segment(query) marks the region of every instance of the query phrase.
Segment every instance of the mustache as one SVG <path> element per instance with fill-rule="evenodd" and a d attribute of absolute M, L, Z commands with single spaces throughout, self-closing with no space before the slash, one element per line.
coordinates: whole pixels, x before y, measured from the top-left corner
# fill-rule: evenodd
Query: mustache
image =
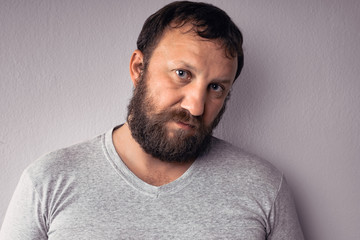
<path fill-rule="evenodd" d="M 156 115 L 155 119 L 162 123 L 167 121 L 171 121 L 180 122 L 189 125 L 193 128 L 197 129 L 200 128 L 202 120 L 202 116 L 194 116 L 190 114 L 190 112 L 184 109 L 173 109 L 175 110 L 170 110 L 160 113 Z"/>

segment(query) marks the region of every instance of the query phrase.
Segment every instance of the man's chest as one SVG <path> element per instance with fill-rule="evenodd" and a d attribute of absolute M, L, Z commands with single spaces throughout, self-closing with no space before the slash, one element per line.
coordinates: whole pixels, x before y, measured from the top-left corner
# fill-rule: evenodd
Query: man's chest
<path fill-rule="evenodd" d="M 75 201 L 66 205 L 52 217 L 48 233 L 49 239 L 53 240 L 62 239 L 173 239 L 265 239 L 266 234 L 264 217 L 257 212 L 240 202 L 234 203 L 229 203 L 223 199 L 210 201 L 206 198 L 198 201 L 188 201 L 180 202 L 173 198 L 163 199 L 149 199 L 146 201 L 140 201 L 137 199 L 123 201 L 119 201 L 121 197 L 117 198 L 99 199 L 88 199 L 88 201 Z"/>

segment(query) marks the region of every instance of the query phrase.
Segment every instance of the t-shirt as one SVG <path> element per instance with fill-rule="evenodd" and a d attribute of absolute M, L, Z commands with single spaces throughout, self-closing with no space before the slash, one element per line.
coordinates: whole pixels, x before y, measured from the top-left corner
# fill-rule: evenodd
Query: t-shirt
<path fill-rule="evenodd" d="M 129 170 L 118 155 L 112 141 L 112 129 L 106 133 L 86 142 L 50 153 L 31 164 L 22 175 L 9 206 L 0 234 L 0 240 L 52 239 L 50 240 L 113 239 L 243 239 L 249 240 L 268 239 L 303 239 L 291 196 L 283 175 L 269 163 L 246 153 L 226 142 L 212 137 L 211 146 L 208 152 L 198 158 L 183 175 L 171 183 L 161 186 L 150 185 L 140 179 Z"/>

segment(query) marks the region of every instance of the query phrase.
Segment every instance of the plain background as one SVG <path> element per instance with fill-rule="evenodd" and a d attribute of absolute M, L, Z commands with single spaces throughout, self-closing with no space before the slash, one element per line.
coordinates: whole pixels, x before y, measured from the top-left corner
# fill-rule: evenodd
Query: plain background
<path fill-rule="evenodd" d="M 233 87 L 232 97 L 222 122 L 216 131 L 216 135 L 271 162 L 285 173 L 294 191 L 305 230 L 310 239 L 360 239 L 360 160 L 360 7 L 360 1 L 352 0 L 269 0 L 219 1 L 209 1 L 225 10 L 239 26 L 244 36 L 245 66 L 241 75 Z M 136 39 L 145 18 L 170 1 L 62 0 L 0 0 L 0 104 L 0 224 L 23 169 L 43 154 L 93 137 L 106 131 L 125 120 L 127 104 L 132 94 L 132 86 L 128 71 L 129 59 L 136 46 Z"/>

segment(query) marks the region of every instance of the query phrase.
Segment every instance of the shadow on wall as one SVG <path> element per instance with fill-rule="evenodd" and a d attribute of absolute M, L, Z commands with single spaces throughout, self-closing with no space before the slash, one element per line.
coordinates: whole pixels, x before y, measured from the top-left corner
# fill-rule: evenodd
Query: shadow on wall
<path fill-rule="evenodd" d="M 291 174 L 287 174 L 286 168 L 279 158 L 275 160 L 265 154 L 262 156 L 261 152 L 266 152 L 262 147 L 258 140 L 264 138 L 264 130 L 268 129 L 267 120 L 271 115 L 278 99 L 276 95 L 281 92 L 281 87 L 275 89 L 271 81 L 276 73 L 272 72 L 271 68 L 278 69 L 282 66 L 276 66 L 279 62 L 270 60 L 271 64 L 262 57 L 261 54 L 255 54 L 247 52 L 245 48 L 245 64 L 241 74 L 233 86 L 230 100 L 228 104 L 226 112 L 215 133 L 219 137 L 232 143 L 248 152 L 258 155 L 263 158 L 268 160 L 280 170 L 284 172 L 292 190 L 300 221 L 304 235 L 306 240 L 316 240 L 310 237 L 312 230 L 307 228 L 309 224 L 306 225 L 306 210 L 305 203 L 302 202 L 301 196 L 305 192 L 297 188 L 298 184 L 292 185 L 293 180 Z M 268 96 L 273 93 L 276 96 Z M 293 181 L 297 182 L 302 180 L 295 180 Z"/>
<path fill-rule="evenodd" d="M 244 51 L 245 56 L 244 67 L 239 77 L 233 85 L 231 93 L 231 97 L 228 103 L 226 113 L 223 118 L 216 133 L 220 137 L 244 149 L 249 152 L 255 153 L 257 148 L 254 148 L 254 139 L 262 133 L 255 127 L 259 122 L 271 108 L 271 103 L 263 101 L 270 84 L 267 79 L 267 69 L 263 68 L 264 64 L 261 57 L 247 51 L 246 45 Z"/>

